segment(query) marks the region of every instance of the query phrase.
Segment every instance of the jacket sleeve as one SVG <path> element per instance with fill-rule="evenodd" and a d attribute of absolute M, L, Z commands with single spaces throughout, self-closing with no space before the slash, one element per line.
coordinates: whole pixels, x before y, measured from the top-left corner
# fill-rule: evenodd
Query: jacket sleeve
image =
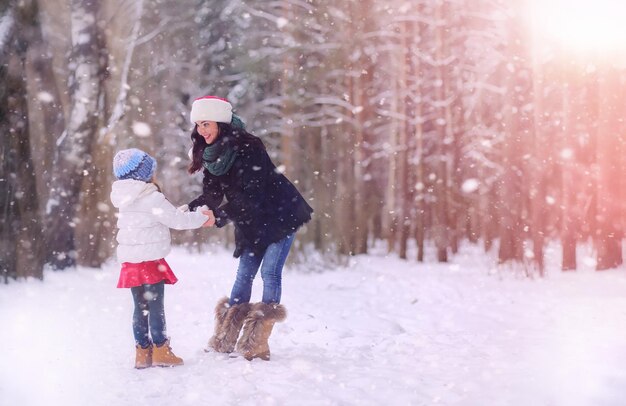
<path fill-rule="evenodd" d="M 212 175 L 205 168 L 204 172 L 203 183 L 203 194 L 188 204 L 190 211 L 193 211 L 198 207 L 205 205 L 214 211 L 222 202 L 224 194 L 220 183 L 216 177 Z"/>
<path fill-rule="evenodd" d="M 216 218 L 216 225 L 219 227 L 229 221 L 235 221 L 239 223 L 249 223 L 259 220 L 260 208 L 267 179 L 267 171 L 272 165 L 268 155 L 265 151 L 254 149 L 243 157 L 246 161 L 246 167 L 242 174 L 242 192 L 237 194 L 235 199 L 226 203 L 214 211 Z"/>
<path fill-rule="evenodd" d="M 196 229 L 202 226 L 209 218 L 200 212 L 184 212 L 174 207 L 160 192 L 154 202 L 152 209 L 152 213 L 156 220 L 170 228 L 178 230 Z"/>

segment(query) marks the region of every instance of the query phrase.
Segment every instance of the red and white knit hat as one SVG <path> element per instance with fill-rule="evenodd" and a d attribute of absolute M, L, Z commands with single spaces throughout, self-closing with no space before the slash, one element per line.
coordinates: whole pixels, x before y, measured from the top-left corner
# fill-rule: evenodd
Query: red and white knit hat
<path fill-rule="evenodd" d="M 191 122 L 196 123 L 200 121 L 212 121 L 217 122 L 230 123 L 232 118 L 232 105 L 225 99 L 214 96 L 204 96 L 193 101 L 190 115 Z"/>

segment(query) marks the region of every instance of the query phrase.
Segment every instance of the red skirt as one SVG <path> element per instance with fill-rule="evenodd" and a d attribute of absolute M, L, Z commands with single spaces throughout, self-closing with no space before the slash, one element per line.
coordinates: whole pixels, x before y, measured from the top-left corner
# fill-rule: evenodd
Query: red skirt
<path fill-rule="evenodd" d="M 167 284 L 172 284 L 176 283 L 178 279 L 174 274 L 167 262 L 163 259 L 148 261 L 137 263 L 123 262 L 117 287 L 120 288 L 129 288 L 139 286 L 146 284 L 154 284 L 163 281 Z"/>

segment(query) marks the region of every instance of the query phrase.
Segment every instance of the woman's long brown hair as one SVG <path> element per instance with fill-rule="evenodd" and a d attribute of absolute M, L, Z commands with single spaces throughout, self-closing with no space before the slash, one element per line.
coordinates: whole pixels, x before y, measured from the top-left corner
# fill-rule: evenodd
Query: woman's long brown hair
<path fill-rule="evenodd" d="M 207 145 L 204 138 L 199 134 L 197 130 L 198 126 L 196 124 L 191 134 L 192 146 L 192 153 L 191 162 L 188 168 L 188 173 L 192 174 L 202 169 L 202 157 L 204 150 Z"/>

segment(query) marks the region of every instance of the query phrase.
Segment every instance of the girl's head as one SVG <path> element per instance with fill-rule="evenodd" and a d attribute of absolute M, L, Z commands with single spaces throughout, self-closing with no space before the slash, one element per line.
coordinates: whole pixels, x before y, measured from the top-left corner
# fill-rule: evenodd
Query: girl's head
<path fill-rule="evenodd" d="M 157 167 L 157 163 L 155 159 L 144 151 L 134 148 L 118 151 L 113 160 L 113 171 L 116 178 L 120 180 L 129 179 L 133 179 L 147 182 L 151 182 Z"/>

